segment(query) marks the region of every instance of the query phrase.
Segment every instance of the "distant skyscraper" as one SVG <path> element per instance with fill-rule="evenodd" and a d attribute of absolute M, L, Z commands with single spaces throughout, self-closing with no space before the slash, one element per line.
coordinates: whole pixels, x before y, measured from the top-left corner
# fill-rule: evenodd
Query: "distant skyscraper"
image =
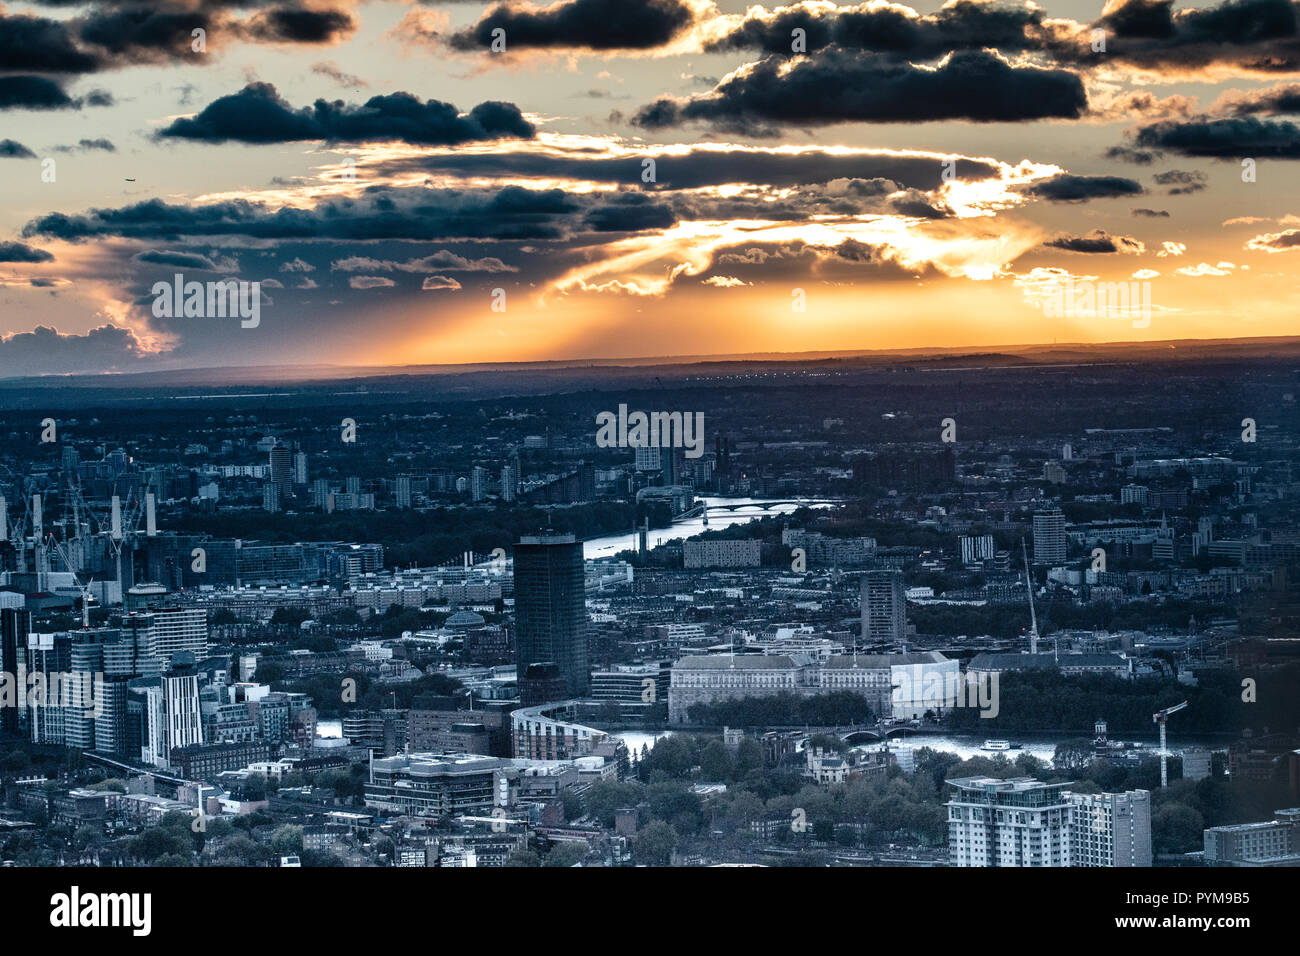
<path fill-rule="evenodd" d="M 1063 445 L 1062 452 L 1062 460 L 1067 461 L 1072 461 L 1073 453 L 1072 445 L 1067 443 Z"/>
<path fill-rule="evenodd" d="M 23 608 L 8 607 L 0 610 L 0 675 L 10 675 L 14 681 L 18 681 L 19 663 L 26 665 L 27 634 L 31 632 L 31 612 Z M 24 721 L 17 705 L 0 705 L 0 733 L 17 734 Z"/>
<path fill-rule="evenodd" d="M 70 671 L 71 636 L 66 633 L 29 633 L 26 642 L 28 680 L 32 686 L 27 699 L 29 711 L 28 724 L 31 742 L 39 744 L 52 744 L 61 746 L 65 744 L 64 709 L 49 690 L 52 686 L 63 687 L 62 675 Z M 35 693 L 35 677 L 38 673 L 42 675 L 39 681 L 45 690 L 39 695 Z"/>
<path fill-rule="evenodd" d="M 1067 554 L 1065 524 L 1065 517 L 1059 509 L 1035 513 L 1033 520 L 1034 554 L 1034 563 L 1055 565 L 1064 563 Z"/>
<path fill-rule="evenodd" d="M 563 675 L 568 697 L 583 697 L 588 693 L 589 678 L 585 597 L 585 576 L 582 545 L 573 535 L 548 532 L 535 536 L 523 536 L 515 547 L 513 560 L 516 621 L 516 658 L 518 675 L 524 675 L 531 664 L 554 663 Z"/>
<path fill-rule="evenodd" d="M 281 509 L 282 496 L 281 494 L 282 486 L 272 481 L 267 481 L 263 487 L 263 509 L 270 513 L 278 513 Z"/>
<path fill-rule="evenodd" d="M 396 507 L 400 509 L 408 509 L 412 507 L 411 475 L 397 475 L 395 482 L 395 489 Z"/>
<path fill-rule="evenodd" d="M 306 485 L 308 482 L 308 459 L 305 452 L 297 452 L 293 458 L 293 482 L 297 485 Z"/>
<path fill-rule="evenodd" d="M 906 601 L 902 571 L 897 568 L 867 571 L 862 578 L 860 596 L 863 642 L 868 643 L 888 642 L 893 643 L 904 643 L 906 638 Z"/>
<path fill-rule="evenodd" d="M 685 452 L 684 448 L 668 447 L 661 447 L 659 451 L 660 455 L 660 468 L 662 472 L 662 484 L 666 486 L 677 485 L 683 483 L 683 474 L 685 463 Z"/>
<path fill-rule="evenodd" d="M 476 502 L 484 500 L 487 496 L 488 474 L 487 469 L 480 466 L 475 466 L 472 470 L 470 482 L 471 500 Z"/>
<path fill-rule="evenodd" d="M 359 476 L 351 476 L 346 479 L 346 485 L 345 490 L 347 494 L 356 497 L 361 495 L 361 480 Z"/>
<path fill-rule="evenodd" d="M 281 498 L 285 498 L 290 494 L 293 481 L 293 474 L 292 449 L 286 444 L 278 443 L 269 450 L 269 481 L 280 488 Z"/>
<path fill-rule="evenodd" d="M 518 483 L 517 472 L 514 466 L 510 464 L 505 464 L 501 470 L 501 496 L 504 501 L 509 502 L 513 502 L 516 498 Z"/>
<path fill-rule="evenodd" d="M 142 757 L 144 762 L 163 768 L 169 768 L 171 749 L 203 742 L 202 723 L 199 698 L 199 680 L 192 654 L 179 654 L 171 663 L 170 673 L 143 688 L 146 698 Z"/>

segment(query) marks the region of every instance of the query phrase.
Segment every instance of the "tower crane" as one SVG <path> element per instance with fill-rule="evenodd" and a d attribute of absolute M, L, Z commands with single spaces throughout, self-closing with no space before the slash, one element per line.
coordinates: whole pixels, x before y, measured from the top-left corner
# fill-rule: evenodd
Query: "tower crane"
<path fill-rule="evenodd" d="M 1022 552 L 1026 574 L 1026 581 L 1031 617 L 1031 627 L 1029 636 L 1030 642 L 1030 655 L 1036 655 L 1038 650 L 1038 632 L 1035 609 L 1033 599 L 1033 579 L 1027 557 L 1027 550 L 1024 538 L 1022 538 Z"/>
<path fill-rule="evenodd" d="M 73 576 L 74 581 L 81 592 L 82 600 L 82 629 L 89 629 L 89 616 L 90 585 L 93 581 L 93 576 L 83 584 L 73 565 L 70 554 L 67 549 L 65 542 L 59 542 L 51 532 L 48 537 L 67 569 Z"/>
<path fill-rule="evenodd" d="M 1153 715 L 1153 721 L 1159 724 L 1160 749 L 1161 787 L 1167 787 L 1167 762 L 1168 752 L 1166 744 L 1166 723 L 1169 716 L 1190 706 L 1186 700 L 1177 704 L 1159 711 Z"/>

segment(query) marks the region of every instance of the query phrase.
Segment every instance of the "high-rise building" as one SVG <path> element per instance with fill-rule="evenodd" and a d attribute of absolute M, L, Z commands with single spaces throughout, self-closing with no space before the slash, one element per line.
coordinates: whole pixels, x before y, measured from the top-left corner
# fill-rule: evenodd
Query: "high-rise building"
<path fill-rule="evenodd" d="M 291 493 L 293 481 L 293 451 L 287 444 L 278 443 L 269 450 L 269 481 L 281 488 L 281 497 L 286 497 Z"/>
<path fill-rule="evenodd" d="M 9 675 L 15 682 L 19 679 L 18 675 L 26 666 L 27 636 L 32 629 L 31 612 L 21 607 L 7 607 L 0 610 L 0 675 Z M 0 706 L 0 733 L 7 735 L 17 735 L 26 724 L 25 713 L 16 706 Z"/>
<path fill-rule="evenodd" d="M 549 532 L 521 538 L 514 550 L 513 562 L 516 626 L 516 660 L 518 673 L 523 676 L 531 664 L 554 663 L 563 675 L 568 697 L 583 697 L 588 693 L 589 681 L 584 563 L 582 545 L 572 534 Z"/>
<path fill-rule="evenodd" d="M 1150 791 L 1137 790 L 1123 793 L 1067 794 L 1071 803 L 1068 835 L 1069 865 L 1075 867 L 1150 867 L 1152 863 L 1152 849 L 1150 811 L 1151 807 Z"/>
<path fill-rule="evenodd" d="M 981 777 L 947 779 L 954 792 L 947 804 L 949 827 L 948 845 L 951 865 L 959 867 L 1062 867 L 1068 865 L 1068 827 L 1070 801 L 1063 791 L 1069 783 L 1046 784 L 1029 777 L 1002 779 Z"/>
<path fill-rule="evenodd" d="M 1037 513 L 1033 517 L 1033 542 L 1034 563 L 1058 565 L 1065 562 L 1067 552 L 1064 514 L 1058 509 L 1054 509 Z"/>
<path fill-rule="evenodd" d="M 133 650 L 141 659 L 148 658 L 150 664 L 138 663 L 138 674 L 145 675 L 165 669 L 175 654 L 186 652 L 198 659 L 205 657 L 208 651 L 207 613 L 204 608 L 154 608 L 148 612 L 127 614 L 122 619 L 122 628 L 131 633 Z"/>
<path fill-rule="evenodd" d="M 172 748 L 204 743 L 199 691 L 199 677 L 195 668 L 193 655 L 182 653 L 170 661 L 170 673 L 146 684 L 142 689 L 145 696 L 145 723 L 142 736 L 142 758 L 145 763 L 164 768 L 168 768 Z"/>
<path fill-rule="evenodd" d="M 28 688 L 27 692 L 28 722 L 31 742 L 39 744 L 65 745 L 65 734 L 63 697 L 67 688 L 64 678 L 70 671 L 71 637 L 66 633 L 28 633 L 26 643 Z"/>
<path fill-rule="evenodd" d="M 280 512 L 282 500 L 282 486 L 272 481 L 267 481 L 263 487 L 263 509 L 272 514 Z"/>
<path fill-rule="evenodd" d="M 967 565 L 978 564 L 985 560 L 993 558 L 995 553 L 995 544 L 992 535 L 985 535 L 981 536 L 961 536 L 959 540 L 960 545 L 962 564 Z"/>
<path fill-rule="evenodd" d="M 1152 863 L 1150 792 L 1143 790 L 1114 793 L 1088 794 L 1068 792 L 1069 783 L 1043 783 L 1028 777 L 1002 779 L 978 777 L 948 779 L 947 783 L 954 788 L 948 807 L 950 863 L 955 867 L 1150 867 Z"/>
<path fill-rule="evenodd" d="M 864 644 L 883 643 L 904 643 L 906 638 L 906 600 L 902 570 L 897 569 L 882 569 L 865 572 L 861 581 L 860 600 L 862 623 L 862 635 Z"/>
<path fill-rule="evenodd" d="M 400 509 L 408 509 L 412 507 L 412 499 L 411 476 L 404 474 L 396 476 L 395 485 L 395 489 L 396 507 Z"/>
<path fill-rule="evenodd" d="M 306 485 L 308 482 L 308 458 L 306 453 L 299 451 L 293 457 L 293 483 L 296 485 Z"/>
<path fill-rule="evenodd" d="M 503 501 L 512 502 L 516 499 L 518 484 L 518 472 L 513 464 L 505 464 L 501 470 L 501 496 Z"/>

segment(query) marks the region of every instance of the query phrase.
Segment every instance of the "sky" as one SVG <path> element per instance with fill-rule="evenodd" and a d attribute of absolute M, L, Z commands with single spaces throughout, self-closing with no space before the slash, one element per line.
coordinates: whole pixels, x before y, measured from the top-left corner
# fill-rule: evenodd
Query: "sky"
<path fill-rule="evenodd" d="M 901 348 L 988 349 L 1000 345 L 1293 335 L 1297 330 L 1300 192 L 1300 9 L 1288 0 L 1238 0 L 1199 7 L 1149 0 L 839 4 L 825 0 L 770 7 L 726 0 L 565 0 L 554 3 L 225 0 L 52 0 L 0 4 L 0 377 L 240 366 L 429 364 Z M 178 275 L 182 284 L 237 281 L 259 302 L 256 323 L 210 313 L 172 316 L 161 304 Z"/>

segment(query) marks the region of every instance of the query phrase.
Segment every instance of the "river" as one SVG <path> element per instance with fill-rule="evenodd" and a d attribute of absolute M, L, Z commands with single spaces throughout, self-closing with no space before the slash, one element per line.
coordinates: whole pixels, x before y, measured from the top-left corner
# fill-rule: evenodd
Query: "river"
<path fill-rule="evenodd" d="M 757 507 L 739 511 L 710 511 L 708 525 L 704 525 L 703 516 L 675 520 L 671 528 L 651 528 L 648 534 L 648 544 L 651 548 L 670 541 L 687 539 L 703 532 L 745 523 L 760 517 L 792 513 L 804 505 L 798 504 L 777 504 L 764 511 Z M 584 559 L 611 557 L 624 550 L 635 550 L 638 537 L 632 533 L 621 533 L 590 539 L 583 544 Z M 761 506 L 773 501 L 788 501 L 784 498 L 761 499 L 757 498 L 743 498 L 702 497 L 695 499 L 709 506 L 742 505 Z M 836 503 L 820 499 L 808 499 L 812 508 L 833 508 Z"/>

